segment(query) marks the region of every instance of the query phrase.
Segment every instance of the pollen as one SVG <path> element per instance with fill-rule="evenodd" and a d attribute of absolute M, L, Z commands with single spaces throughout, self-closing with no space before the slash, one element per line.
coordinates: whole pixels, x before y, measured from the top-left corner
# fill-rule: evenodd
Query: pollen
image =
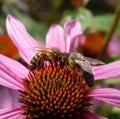
<path fill-rule="evenodd" d="M 60 65 L 54 65 L 52 66 L 43 67 L 36 71 L 36 70 L 29 74 L 29 79 L 24 79 L 24 85 L 25 91 L 21 91 L 20 94 L 20 98 L 19 100 L 22 104 L 22 106 L 24 110 L 24 116 L 25 114 L 28 119 L 71 119 L 81 119 L 83 115 L 87 110 L 88 112 L 88 107 L 91 105 L 90 102 L 91 99 L 88 96 L 89 91 L 90 91 L 84 82 L 84 76 L 80 75 L 80 73 L 78 73 L 78 69 L 73 69 L 66 67 L 60 67 Z"/>

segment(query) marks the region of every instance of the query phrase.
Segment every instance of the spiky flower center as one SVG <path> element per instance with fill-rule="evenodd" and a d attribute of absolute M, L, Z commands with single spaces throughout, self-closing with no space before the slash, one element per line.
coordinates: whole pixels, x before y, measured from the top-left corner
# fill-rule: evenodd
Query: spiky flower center
<path fill-rule="evenodd" d="M 75 70 L 66 67 L 63 68 L 58 65 L 53 65 L 55 66 L 49 66 L 41 68 L 39 71 L 36 71 L 31 74 L 29 74 L 29 80 L 24 80 L 24 83 L 25 91 L 21 92 L 21 96 L 20 101 L 21 102 L 23 103 L 24 113 L 27 117 L 27 118 L 34 119 L 40 118 L 41 119 L 74 119 L 72 118 L 76 119 L 81 118 L 85 111 L 87 111 L 90 104 L 90 99 L 88 96 L 89 91 L 86 87 L 86 86 L 83 82 L 84 78 L 81 74 L 80 76 L 80 70 L 78 74 L 78 68 L 74 69 Z"/>

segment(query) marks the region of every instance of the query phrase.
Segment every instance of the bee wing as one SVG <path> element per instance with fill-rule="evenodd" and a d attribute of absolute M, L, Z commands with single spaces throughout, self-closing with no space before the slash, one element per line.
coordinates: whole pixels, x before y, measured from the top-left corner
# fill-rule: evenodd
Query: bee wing
<path fill-rule="evenodd" d="M 31 47 L 27 49 L 35 51 L 39 51 L 46 48 L 43 47 Z"/>
<path fill-rule="evenodd" d="M 43 53 L 46 52 L 52 52 L 50 48 L 40 47 L 32 47 L 28 49 L 35 51 L 36 53 L 39 52 Z"/>
<path fill-rule="evenodd" d="M 77 63 L 82 69 L 91 74 L 93 74 L 91 66 L 89 62 L 89 60 L 88 62 L 85 58 L 84 60 L 78 59 L 73 60 L 76 62 L 74 63 Z"/>
<path fill-rule="evenodd" d="M 93 58 L 87 57 L 85 57 L 86 61 L 87 59 L 88 61 L 91 65 L 104 65 L 105 63 L 104 62 Z"/>

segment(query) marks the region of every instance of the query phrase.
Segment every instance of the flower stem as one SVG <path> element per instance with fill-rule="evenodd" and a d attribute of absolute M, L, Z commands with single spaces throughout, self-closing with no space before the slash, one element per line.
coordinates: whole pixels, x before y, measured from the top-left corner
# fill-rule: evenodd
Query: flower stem
<path fill-rule="evenodd" d="M 99 59 L 105 58 L 104 57 L 106 53 L 107 48 L 112 36 L 114 33 L 117 27 L 119 21 L 120 15 L 120 0 L 118 0 L 118 4 L 116 8 L 115 17 L 109 31 L 107 33 L 105 37 L 105 42 L 103 48 L 101 52 L 98 56 L 98 60 Z"/>

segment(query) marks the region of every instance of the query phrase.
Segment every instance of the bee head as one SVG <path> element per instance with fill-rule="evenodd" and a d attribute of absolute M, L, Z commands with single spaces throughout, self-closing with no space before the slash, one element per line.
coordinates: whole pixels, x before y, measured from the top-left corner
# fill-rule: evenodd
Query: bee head
<path fill-rule="evenodd" d="M 51 50 L 55 57 L 58 57 L 61 53 L 61 51 L 57 48 L 51 48 Z"/>

